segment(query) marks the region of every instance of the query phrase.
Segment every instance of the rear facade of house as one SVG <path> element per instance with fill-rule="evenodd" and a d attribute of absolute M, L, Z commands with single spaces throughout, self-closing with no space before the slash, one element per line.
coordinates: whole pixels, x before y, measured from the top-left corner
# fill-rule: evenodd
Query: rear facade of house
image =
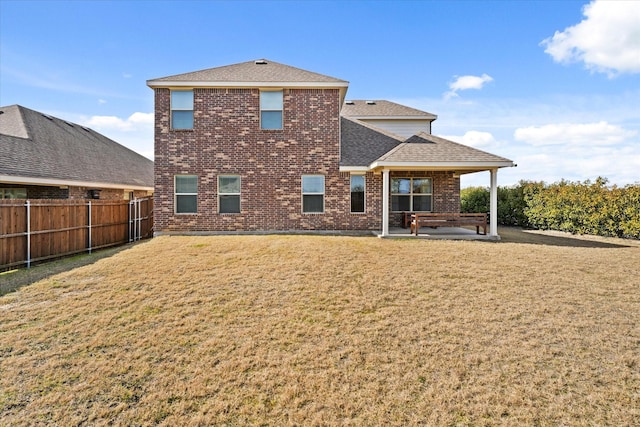
<path fill-rule="evenodd" d="M 392 110 L 397 104 L 371 101 L 364 103 L 344 102 L 349 82 L 266 60 L 258 60 L 151 80 L 147 83 L 155 92 L 155 233 L 222 232 L 255 232 L 348 231 L 371 232 L 380 230 L 382 221 L 399 226 L 402 211 L 459 212 L 459 171 L 449 165 L 444 167 L 419 159 L 404 159 L 400 153 L 417 144 L 399 133 L 413 134 L 421 129 L 420 151 L 438 143 L 427 139 L 435 116 L 417 110 L 414 116 L 404 111 L 390 113 L 389 117 L 380 116 L 376 108 Z M 385 203 L 392 214 L 383 216 Z M 390 186 L 383 192 L 385 178 Z M 374 113 L 367 115 L 367 104 Z"/>

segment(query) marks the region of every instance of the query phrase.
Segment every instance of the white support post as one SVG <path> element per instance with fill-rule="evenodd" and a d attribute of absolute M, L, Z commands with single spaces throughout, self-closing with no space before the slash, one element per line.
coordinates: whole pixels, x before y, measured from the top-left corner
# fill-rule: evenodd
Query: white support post
<path fill-rule="evenodd" d="M 498 237 L 497 226 L 497 175 L 498 169 L 491 169 L 490 172 L 490 226 L 489 235 L 494 237 Z"/>
<path fill-rule="evenodd" d="M 381 236 L 389 236 L 389 193 L 390 181 L 389 177 L 390 175 L 389 170 L 384 169 L 382 173 L 383 184 L 382 207 L 382 232 Z"/>

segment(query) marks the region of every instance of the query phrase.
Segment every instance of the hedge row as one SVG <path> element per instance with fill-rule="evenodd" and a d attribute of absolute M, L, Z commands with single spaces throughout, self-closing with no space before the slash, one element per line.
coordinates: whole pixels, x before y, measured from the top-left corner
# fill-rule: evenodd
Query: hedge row
<path fill-rule="evenodd" d="M 632 238 L 640 239 L 640 184 L 628 185 L 624 187 L 608 186 L 606 178 L 599 178 L 594 182 L 569 182 L 564 180 L 551 184 L 536 182 L 521 181 L 515 186 L 498 188 L 498 223 L 504 225 L 514 225 L 533 228 L 565 231 L 573 233 Z M 482 187 L 472 187 L 461 190 L 461 212 L 489 212 L 489 189 Z"/>

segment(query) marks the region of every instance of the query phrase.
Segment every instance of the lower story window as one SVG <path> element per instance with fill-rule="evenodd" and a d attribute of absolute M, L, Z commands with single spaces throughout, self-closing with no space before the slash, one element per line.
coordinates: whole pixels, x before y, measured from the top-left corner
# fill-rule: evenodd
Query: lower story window
<path fill-rule="evenodd" d="M 321 175 L 302 175 L 302 209 L 303 213 L 324 213 L 324 208 L 325 177 Z"/>
<path fill-rule="evenodd" d="M 240 203 L 241 181 L 240 176 L 234 175 L 222 175 L 218 177 L 219 213 L 240 213 Z"/>
<path fill-rule="evenodd" d="M 186 214 L 197 213 L 197 199 L 198 179 L 197 175 L 175 175 L 175 214 Z"/>
<path fill-rule="evenodd" d="M 409 211 L 424 211 L 428 212 L 432 210 L 432 180 L 429 178 L 391 178 L 391 210 L 396 212 Z"/>
<path fill-rule="evenodd" d="M 351 193 L 351 213 L 361 213 L 365 211 L 365 175 L 351 175 L 350 191 Z"/>
<path fill-rule="evenodd" d="M 27 199 L 27 193 L 26 188 L 3 188 L 5 189 L 0 188 L 0 199 Z"/>

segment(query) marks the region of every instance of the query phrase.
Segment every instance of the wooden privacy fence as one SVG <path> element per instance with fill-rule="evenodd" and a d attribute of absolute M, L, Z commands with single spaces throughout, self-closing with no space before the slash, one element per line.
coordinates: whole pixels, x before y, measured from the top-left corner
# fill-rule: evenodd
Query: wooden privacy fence
<path fill-rule="evenodd" d="M 125 200 L 0 200 L 0 271 L 23 265 L 30 267 L 31 263 L 117 245 L 142 239 L 152 237 L 153 233 L 153 198 L 144 198 L 129 201 Z"/>

